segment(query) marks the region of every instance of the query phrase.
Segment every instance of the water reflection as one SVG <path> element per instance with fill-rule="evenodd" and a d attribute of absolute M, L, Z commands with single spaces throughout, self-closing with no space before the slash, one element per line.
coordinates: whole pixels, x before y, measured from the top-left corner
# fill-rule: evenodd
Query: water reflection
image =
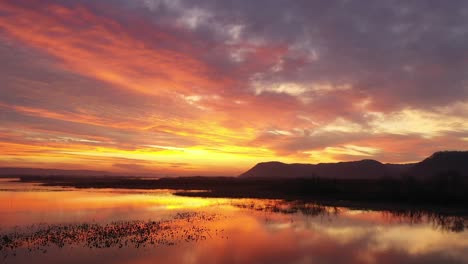
<path fill-rule="evenodd" d="M 165 191 L 118 190 L 77 190 L 71 189 L 58 192 L 45 189 L 35 190 L 21 191 L 21 183 L 8 183 L 14 191 L 0 191 L 0 237 L 1 253 L 8 256 L 0 261 L 7 263 L 113 263 L 131 264 L 155 263 L 191 263 L 195 264 L 234 263 L 387 263 L 468 263 L 468 244 L 467 219 L 465 215 L 435 213 L 430 211 L 409 209 L 401 210 L 336 207 L 309 203 L 248 199 L 222 199 L 179 197 Z"/>
<path fill-rule="evenodd" d="M 459 232 L 463 232 L 468 226 L 468 216 L 457 216 L 447 215 L 435 212 L 421 210 L 411 209 L 406 210 L 388 211 L 384 211 L 383 214 L 404 223 L 418 224 L 425 223 L 431 223 L 434 228 L 439 229 L 444 231 Z"/>
<path fill-rule="evenodd" d="M 376 213 L 384 218 L 389 222 L 396 222 L 416 225 L 421 224 L 429 223 L 436 229 L 453 232 L 463 232 L 468 226 L 468 215 L 450 215 L 434 211 L 415 208 L 407 208 L 405 209 L 384 209 L 377 211 L 368 210 L 366 213 L 370 216 Z M 327 206 L 317 203 L 298 201 L 268 200 L 244 200 L 242 201 L 235 201 L 230 204 L 236 207 L 256 211 L 268 212 L 273 214 L 277 213 L 289 215 L 290 214 L 300 214 L 308 216 L 324 216 L 337 218 L 344 214 L 353 214 L 363 210 L 352 210 L 343 207 Z"/>
<path fill-rule="evenodd" d="M 325 206 L 315 203 L 308 203 L 297 201 L 270 200 L 254 200 L 250 199 L 248 200 L 233 201 L 231 204 L 236 207 L 240 208 L 273 213 L 290 214 L 294 214 L 301 213 L 305 215 L 314 216 L 328 214 L 338 214 L 340 209 L 337 207 Z"/>
<path fill-rule="evenodd" d="M 190 212 L 185 213 L 178 213 L 169 220 L 159 221 L 143 221 L 139 220 L 129 221 L 115 222 L 103 225 L 95 223 L 72 224 L 62 225 L 49 225 L 43 224 L 20 228 L 16 228 L 11 232 L 3 234 L 0 233 L 0 251 L 3 255 L 3 259 L 9 256 L 16 256 L 18 250 L 30 251 L 40 251 L 46 254 L 49 247 L 54 246 L 61 248 L 68 246 L 79 246 L 90 248 L 132 247 L 137 248 L 149 246 L 156 246 L 160 245 L 173 246 L 182 241 L 189 242 L 198 242 L 214 236 L 222 236 L 224 230 L 212 230 L 205 224 L 218 220 L 221 215 Z"/>

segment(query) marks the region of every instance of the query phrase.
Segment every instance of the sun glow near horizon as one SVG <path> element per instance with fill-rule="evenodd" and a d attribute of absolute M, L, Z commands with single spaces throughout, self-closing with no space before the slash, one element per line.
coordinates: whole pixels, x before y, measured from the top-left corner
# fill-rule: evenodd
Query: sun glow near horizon
<path fill-rule="evenodd" d="M 202 2 L 197 5 L 182 1 L 172 5 L 164 2 L 157 4 L 147 1 L 114 2 L 20 1 L 5 0 L 0 2 L 0 75 L 2 81 L 0 104 L 0 166 L 104 170 L 113 172 L 160 175 L 237 175 L 259 162 L 275 160 L 286 162 L 317 163 L 373 158 L 383 162 L 401 163 L 418 161 L 438 150 L 468 148 L 468 93 L 464 71 L 468 66 L 463 54 L 453 43 L 468 43 L 468 39 L 454 27 L 452 33 L 437 30 L 437 22 L 413 13 L 417 8 L 407 2 L 410 16 L 390 8 L 389 12 L 408 22 L 403 25 L 398 19 L 377 21 L 365 14 L 359 22 L 352 15 L 337 14 L 328 22 L 318 19 L 321 14 L 310 15 L 298 6 L 290 5 L 284 13 L 273 8 L 261 13 L 261 4 L 251 7 L 264 18 L 259 20 L 241 5 L 234 7 L 244 11 L 236 15 L 230 8 Z M 435 26 L 431 41 L 426 41 L 426 24 Z M 434 17 L 445 17 L 443 11 L 431 8 Z M 460 26 L 467 21 L 466 14 L 457 14 Z M 343 29 L 352 35 L 347 35 L 352 41 L 342 41 Z M 326 7 L 317 4 L 309 12 L 316 12 Z M 393 38 L 384 43 L 380 31 Z M 406 24 L 414 26 L 411 35 L 406 28 Z M 429 51 L 421 53 L 422 42 Z M 285 15 L 295 13 L 296 20 Z"/>

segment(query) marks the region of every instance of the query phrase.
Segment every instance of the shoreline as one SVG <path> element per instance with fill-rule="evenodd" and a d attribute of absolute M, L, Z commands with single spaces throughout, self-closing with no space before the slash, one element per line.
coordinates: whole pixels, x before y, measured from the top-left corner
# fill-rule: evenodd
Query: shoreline
<path fill-rule="evenodd" d="M 231 177 L 193 177 L 165 178 L 149 180 L 142 180 L 134 177 L 120 178 L 95 177 L 43 176 L 19 176 L 14 178 L 13 182 L 36 183 L 43 186 L 70 187 L 81 189 L 101 189 L 108 188 L 119 189 L 170 190 L 175 195 L 187 197 L 249 199 L 268 199 L 314 203 L 326 206 L 343 207 L 366 210 L 411 210 L 415 209 L 446 214 L 468 215 L 468 204 L 465 196 L 448 196 L 444 193 L 430 192 L 413 194 L 409 192 L 402 193 L 403 186 L 389 184 L 385 181 L 383 187 L 381 181 L 357 180 L 346 181 L 307 179 L 242 179 Z"/>

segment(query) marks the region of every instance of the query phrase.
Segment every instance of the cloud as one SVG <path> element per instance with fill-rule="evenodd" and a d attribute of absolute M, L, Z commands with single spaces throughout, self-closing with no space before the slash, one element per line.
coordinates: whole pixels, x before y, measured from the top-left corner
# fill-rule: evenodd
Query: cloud
<path fill-rule="evenodd" d="M 1 118 L 5 125 L 4 134 L 15 134 L 13 138 L 3 137 L 2 143 L 29 144 L 43 144 L 66 149 L 64 138 L 80 138 L 72 143 L 80 148 L 101 147 L 139 151 L 147 145 L 156 145 L 207 150 L 212 156 L 216 153 L 239 153 L 235 161 L 254 162 L 269 159 L 306 162 L 356 158 L 356 147 L 352 151 L 348 146 L 378 149 L 377 156 L 391 161 L 411 161 L 433 150 L 468 147 L 466 136 L 468 85 L 466 74 L 468 68 L 467 5 L 464 1 L 455 1 L 442 5 L 432 2 L 406 2 L 345 1 L 321 2 L 299 1 L 285 5 L 284 1 L 240 1 L 219 3 L 211 0 L 195 1 L 98 1 L 81 0 L 8 1 L 0 3 L 0 76 L 2 80 L 0 104 Z M 414 151 L 381 139 L 386 136 L 413 143 Z M 273 135 L 267 131 L 287 131 L 288 135 Z M 330 150 L 320 158 L 318 151 L 326 151 Z"/>

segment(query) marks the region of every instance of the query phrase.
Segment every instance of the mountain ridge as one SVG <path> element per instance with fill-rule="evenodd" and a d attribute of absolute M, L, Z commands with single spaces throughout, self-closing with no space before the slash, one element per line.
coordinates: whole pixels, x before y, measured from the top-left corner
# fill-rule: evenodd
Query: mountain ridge
<path fill-rule="evenodd" d="M 316 164 L 300 163 L 293 163 L 289 164 L 276 161 L 261 162 L 237 177 L 241 178 L 279 178 L 283 179 L 294 178 L 315 178 L 313 177 L 344 179 L 375 179 L 381 177 L 396 177 L 407 176 L 421 178 L 433 176 L 436 174 L 446 174 L 459 175 L 468 178 L 468 151 L 439 151 L 419 162 L 415 163 L 399 164 L 385 163 L 372 159 L 366 159 L 355 161 L 348 161 L 332 163 L 320 163 Z M 0 167 L 0 177 L 31 176 L 127 176 L 129 175 L 115 172 L 91 170 L 72 170 L 62 169 L 40 168 L 10 167 Z"/>
<path fill-rule="evenodd" d="M 239 176 L 241 178 L 310 178 L 314 177 L 344 179 L 374 179 L 380 177 L 393 177 L 408 176 L 421 178 L 422 177 L 430 177 L 442 173 L 456 173 L 462 176 L 468 176 L 468 151 L 438 151 L 422 161 L 415 163 L 400 164 L 384 163 L 371 159 L 365 159 L 357 161 L 353 161 L 330 163 L 306 164 L 308 163 L 295 163 L 289 164 L 276 161 L 259 163 Z"/>

